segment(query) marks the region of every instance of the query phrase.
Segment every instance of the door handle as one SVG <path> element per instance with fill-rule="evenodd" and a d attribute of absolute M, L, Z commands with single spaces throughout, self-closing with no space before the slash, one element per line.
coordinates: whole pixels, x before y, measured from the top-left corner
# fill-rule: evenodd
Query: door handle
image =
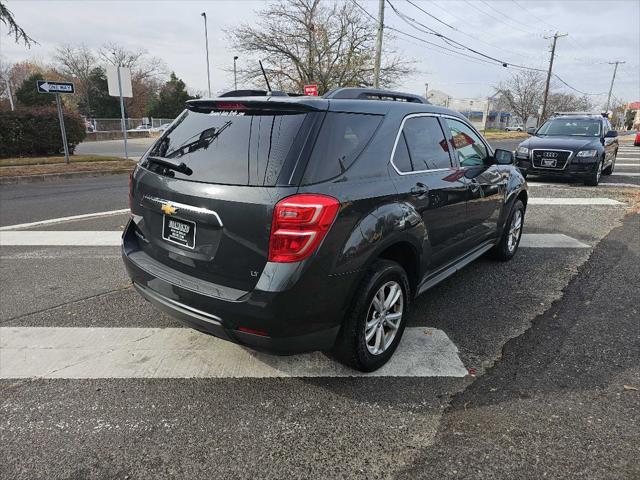
<path fill-rule="evenodd" d="M 422 183 L 418 182 L 415 186 L 411 188 L 410 193 L 415 196 L 422 196 L 428 193 L 429 189 L 427 186 Z"/>

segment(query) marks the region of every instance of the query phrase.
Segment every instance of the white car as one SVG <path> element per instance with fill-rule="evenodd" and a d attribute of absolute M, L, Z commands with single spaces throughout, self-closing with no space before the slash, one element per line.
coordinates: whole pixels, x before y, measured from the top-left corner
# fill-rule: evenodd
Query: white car
<path fill-rule="evenodd" d="M 520 132 L 524 131 L 524 129 L 523 125 L 513 125 L 511 126 L 507 126 L 505 129 L 505 131 L 516 131 Z"/>

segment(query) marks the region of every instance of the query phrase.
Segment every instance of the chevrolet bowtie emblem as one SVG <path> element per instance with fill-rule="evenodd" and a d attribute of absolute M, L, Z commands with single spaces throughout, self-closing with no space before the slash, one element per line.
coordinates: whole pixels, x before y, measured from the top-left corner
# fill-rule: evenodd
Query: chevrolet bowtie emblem
<path fill-rule="evenodd" d="M 168 215 L 171 215 L 177 211 L 177 210 L 175 207 L 168 203 L 163 203 L 161 207 L 162 212 Z"/>

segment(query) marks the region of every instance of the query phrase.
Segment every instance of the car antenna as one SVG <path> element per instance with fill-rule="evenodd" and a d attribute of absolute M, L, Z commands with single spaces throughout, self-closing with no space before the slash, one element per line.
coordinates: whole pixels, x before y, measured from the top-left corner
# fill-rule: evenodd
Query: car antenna
<path fill-rule="evenodd" d="M 269 81 L 262 63 L 261 60 L 259 60 L 259 64 L 263 75 L 266 83 L 268 92 L 271 92 Z"/>

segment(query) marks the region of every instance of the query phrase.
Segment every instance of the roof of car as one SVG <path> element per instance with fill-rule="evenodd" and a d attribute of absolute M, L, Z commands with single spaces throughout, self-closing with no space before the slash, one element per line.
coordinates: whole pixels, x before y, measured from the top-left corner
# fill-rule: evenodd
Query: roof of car
<path fill-rule="evenodd" d="M 453 116 L 464 119 L 462 115 L 450 109 L 430 104 L 405 101 L 383 100 L 371 98 L 361 99 L 327 98 L 312 96 L 260 95 L 254 96 L 222 96 L 212 99 L 199 99 L 187 101 L 187 105 L 191 107 L 203 106 L 207 104 L 224 102 L 230 105 L 248 103 L 279 104 L 285 107 L 297 105 L 304 106 L 312 110 L 374 114 L 386 114 L 395 109 L 411 114 L 416 113 L 430 113 Z"/>

